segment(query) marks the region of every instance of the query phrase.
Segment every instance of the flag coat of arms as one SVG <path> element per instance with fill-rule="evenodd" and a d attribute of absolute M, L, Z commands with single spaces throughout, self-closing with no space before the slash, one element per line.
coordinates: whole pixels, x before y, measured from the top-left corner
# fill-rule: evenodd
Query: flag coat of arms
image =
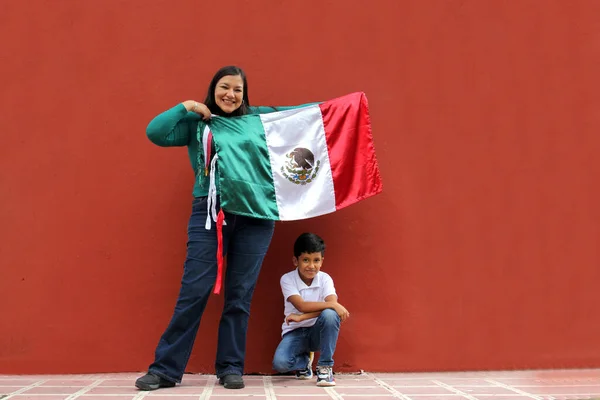
<path fill-rule="evenodd" d="M 375 154 L 366 94 L 358 92 L 325 102 L 267 114 L 254 114 L 231 118 L 213 117 L 209 127 L 218 157 L 216 175 L 219 191 L 221 209 L 229 213 L 265 219 L 286 221 L 311 218 L 333 212 L 382 192 L 382 184 Z"/>

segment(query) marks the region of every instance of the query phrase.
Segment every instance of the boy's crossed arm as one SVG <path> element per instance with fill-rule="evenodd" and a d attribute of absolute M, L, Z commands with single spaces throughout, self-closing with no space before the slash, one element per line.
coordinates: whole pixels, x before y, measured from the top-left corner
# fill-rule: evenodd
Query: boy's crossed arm
<path fill-rule="evenodd" d="M 292 295 L 287 299 L 296 309 L 303 314 L 291 314 L 286 319 L 287 324 L 291 321 L 299 322 L 308 319 L 318 317 L 324 309 L 332 309 L 337 312 L 342 322 L 346 320 L 349 316 L 347 309 L 337 302 L 337 296 L 334 294 L 327 296 L 323 302 L 312 302 L 304 301 L 300 295 Z"/>

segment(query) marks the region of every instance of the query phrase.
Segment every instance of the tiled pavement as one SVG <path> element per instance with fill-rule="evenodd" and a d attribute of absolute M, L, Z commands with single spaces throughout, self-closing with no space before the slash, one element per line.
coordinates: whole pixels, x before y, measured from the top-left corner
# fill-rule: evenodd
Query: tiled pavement
<path fill-rule="evenodd" d="M 138 391 L 133 385 L 134 380 L 142 374 L 131 373 L 81 375 L 0 375 L 0 400 L 18 400 L 32 399 L 53 400 L 138 400 L 144 398 L 148 400 L 223 400 L 227 399 L 286 400 L 299 400 L 352 399 L 379 400 L 397 398 L 408 400 L 455 400 L 584 399 L 600 399 L 600 370 L 557 370 L 553 371 L 478 372 L 443 373 L 382 373 L 336 374 L 337 385 L 333 388 L 320 388 L 315 385 L 316 380 L 298 381 L 290 376 L 245 376 L 246 388 L 239 390 L 227 390 L 219 386 L 214 375 L 185 375 L 182 384 L 177 387 L 150 392 Z"/>

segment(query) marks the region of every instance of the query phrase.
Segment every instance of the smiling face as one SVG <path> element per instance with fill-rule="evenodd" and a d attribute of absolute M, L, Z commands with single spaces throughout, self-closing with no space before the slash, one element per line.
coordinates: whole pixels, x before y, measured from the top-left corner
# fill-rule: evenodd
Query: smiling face
<path fill-rule="evenodd" d="M 239 75 L 228 75 L 221 78 L 216 85 L 214 95 L 216 105 L 224 112 L 228 114 L 232 113 L 242 105 L 244 86 L 242 77 Z"/>
<path fill-rule="evenodd" d="M 319 271 L 322 265 L 323 259 L 321 252 L 316 252 L 312 253 L 302 253 L 297 257 L 293 257 L 293 263 L 298 269 L 300 277 L 305 284 L 310 285 L 312 281 Z"/>

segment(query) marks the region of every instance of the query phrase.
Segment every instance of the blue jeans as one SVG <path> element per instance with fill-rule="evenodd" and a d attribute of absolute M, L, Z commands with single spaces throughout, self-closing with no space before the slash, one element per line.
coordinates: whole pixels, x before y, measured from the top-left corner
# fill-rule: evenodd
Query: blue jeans
<path fill-rule="evenodd" d="M 306 327 L 298 328 L 285 334 L 282 339 L 275 352 L 273 363 L 273 368 L 277 371 L 282 373 L 292 371 L 306 369 L 308 364 L 308 352 L 320 352 L 317 366 L 327 366 L 332 367 L 334 364 L 333 356 L 336 347 L 340 326 L 340 319 L 337 313 L 331 309 L 325 309 L 321 313 L 316 322 L 312 327 Z"/>
<path fill-rule="evenodd" d="M 274 221 L 254 219 L 225 213 L 225 220 L 227 224 L 223 226 L 223 250 L 227 257 L 227 265 L 224 277 L 224 308 L 220 320 L 215 368 L 218 377 L 231 374 L 243 375 L 246 346 L 246 337 L 251 300 L 263 260 L 269 246 L 274 230 Z M 216 228 L 214 221 L 211 230 L 204 229 L 207 216 L 207 197 L 194 198 L 188 230 L 187 256 L 185 262 L 180 291 L 172 318 L 166 330 L 161 337 L 155 352 L 155 359 L 148 371 L 171 381 L 180 382 L 188 362 L 204 310 L 215 283 L 217 272 L 216 254 L 217 250 Z"/>

